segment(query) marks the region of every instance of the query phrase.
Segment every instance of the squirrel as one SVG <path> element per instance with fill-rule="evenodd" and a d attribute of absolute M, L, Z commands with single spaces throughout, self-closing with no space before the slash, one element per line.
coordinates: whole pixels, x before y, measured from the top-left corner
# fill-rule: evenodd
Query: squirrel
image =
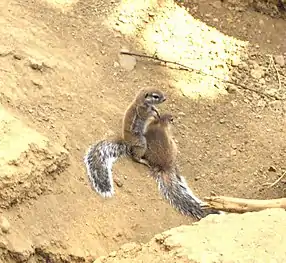
<path fill-rule="evenodd" d="M 89 181 L 93 189 L 103 197 L 112 197 L 114 193 L 112 170 L 113 163 L 121 157 L 128 155 L 127 156 L 131 157 L 133 161 L 149 166 L 148 162 L 143 157 L 147 148 L 147 144 L 144 134 L 149 122 L 154 118 L 159 117 L 159 113 L 155 106 L 164 102 L 166 98 L 163 92 L 155 88 L 143 88 L 138 93 L 133 101 L 126 110 L 123 120 L 123 125 L 122 138 L 110 140 L 103 140 L 96 143 L 89 147 L 84 157 L 84 161 L 88 176 Z"/>
<path fill-rule="evenodd" d="M 173 122 L 173 118 L 171 114 L 165 114 L 151 121 L 145 134 L 147 142 L 147 148 L 144 157 L 148 162 L 151 167 L 151 173 L 158 183 L 158 188 L 163 197 L 177 210 L 184 215 L 193 217 L 199 220 L 209 214 L 222 214 L 222 212 L 217 210 L 204 208 L 204 202 L 195 196 L 189 187 L 184 177 L 180 175 L 176 162 L 177 158 L 177 146 L 173 137 L 171 129 L 171 125 Z"/>

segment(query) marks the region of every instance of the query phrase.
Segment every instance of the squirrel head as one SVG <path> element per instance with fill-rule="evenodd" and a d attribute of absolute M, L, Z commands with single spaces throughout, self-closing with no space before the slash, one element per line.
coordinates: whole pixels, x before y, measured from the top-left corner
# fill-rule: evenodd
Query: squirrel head
<path fill-rule="evenodd" d="M 143 98 L 144 103 L 148 105 L 153 105 L 163 103 L 166 99 L 166 97 L 163 92 L 158 89 L 154 88 L 144 88 L 140 91 L 140 96 L 139 94 L 138 99 L 142 100 Z"/>
<path fill-rule="evenodd" d="M 174 119 L 172 115 L 170 114 L 163 114 L 162 116 L 161 114 L 159 121 L 160 123 L 165 125 L 172 124 L 173 124 Z"/>

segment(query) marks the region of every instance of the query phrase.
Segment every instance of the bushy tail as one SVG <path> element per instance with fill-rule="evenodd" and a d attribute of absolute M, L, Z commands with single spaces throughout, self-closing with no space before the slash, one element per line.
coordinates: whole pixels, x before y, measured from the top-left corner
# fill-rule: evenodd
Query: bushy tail
<path fill-rule="evenodd" d="M 200 199 L 196 197 L 188 186 L 188 185 L 184 178 L 178 174 L 178 170 L 175 168 L 171 171 L 166 172 L 162 171 L 154 171 L 152 172 L 155 177 L 156 181 L 157 181 L 159 190 L 164 198 L 169 201 L 171 205 L 181 213 L 187 216 L 191 216 L 197 219 L 201 219 L 209 214 L 221 214 L 221 212 L 216 210 L 210 209 L 203 209 L 202 207 L 203 203 Z"/>
<path fill-rule="evenodd" d="M 103 197 L 112 197 L 114 194 L 112 170 L 113 163 L 119 158 L 127 154 L 127 144 L 123 141 L 111 141 L 103 140 L 91 146 L 84 157 L 84 161 L 86 168 L 89 180 L 93 189 Z"/>

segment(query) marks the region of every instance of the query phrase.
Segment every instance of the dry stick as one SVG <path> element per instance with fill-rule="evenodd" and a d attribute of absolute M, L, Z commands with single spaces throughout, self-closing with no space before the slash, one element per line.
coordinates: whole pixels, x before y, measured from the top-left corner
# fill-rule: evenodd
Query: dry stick
<path fill-rule="evenodd" d="M 282 180 L 286 174 L 286 170 L 277 180 L 272 183 L 264 183 L 263 186 L 265 186 L 269 185 L 268 188 L 270 188 L 274 186 Z"/>
<path fill-rule="evenodd" d="M 272 55 L 269 55 L 270 58 L 272 62 L 272 64 L 276 72 L 278 80 L 279 88 L 278 90 L 281 90 L 281 81 L 280 76 L 278 70 L 276 66 Z"/>
<path fill-rule="evenodd" d="M 0 68 L 0 71 L 9 72 L 11 71 L 5 70 L 7 69 Z"/>
<path fill-rule="evenodd" d="M 203 209 L 210 208 L 227 212 L 240 213 L 259 211 L 270 208 L 282 208 L 286 209 L 286 198 L 275 199 L 265 200 L 247 199 L 237 198 L 222 196 L 216 196 L 212 197 L 205 197 L 204 199 L 207 204 L 203 207 L 205 208 Z"/>
<path fill-rule="evenodd" d="M 259 94 L 261 97 L 262 95 L 264 96 L 276 99 L 277 100 L 283 100 L 283 98 L 280 98 L 274 95 L 268 94 L 260 91 L 254 90 L 256 89 L 249 88 L 241 84 L 219 78 L 211 74 L 209 74 L 197 69 L 191 68 L 182 64 L 177 62 L 171 61 L 166 60 L 151 56 L 124 51 L 121 51 L 120 54 L 135 56 L 139 57 L 152 59 L 156 61 L 162 62 L 166 64 L 169 63 L 180 66 L 180 70 L 190 71 L 194 71 L 203 74 L 207 76 L 210 76 L 226 83 L 234 85 L 243 89 L 246 90 Z"/>

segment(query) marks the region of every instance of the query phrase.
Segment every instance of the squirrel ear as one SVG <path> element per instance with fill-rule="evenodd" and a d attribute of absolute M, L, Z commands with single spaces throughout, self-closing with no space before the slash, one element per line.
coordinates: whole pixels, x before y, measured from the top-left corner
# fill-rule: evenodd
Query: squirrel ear
<path fill-rule="evenodd" d="M 145 98 L 147 98 L 149 94 L 147 93 L 145 93 Z"/>

